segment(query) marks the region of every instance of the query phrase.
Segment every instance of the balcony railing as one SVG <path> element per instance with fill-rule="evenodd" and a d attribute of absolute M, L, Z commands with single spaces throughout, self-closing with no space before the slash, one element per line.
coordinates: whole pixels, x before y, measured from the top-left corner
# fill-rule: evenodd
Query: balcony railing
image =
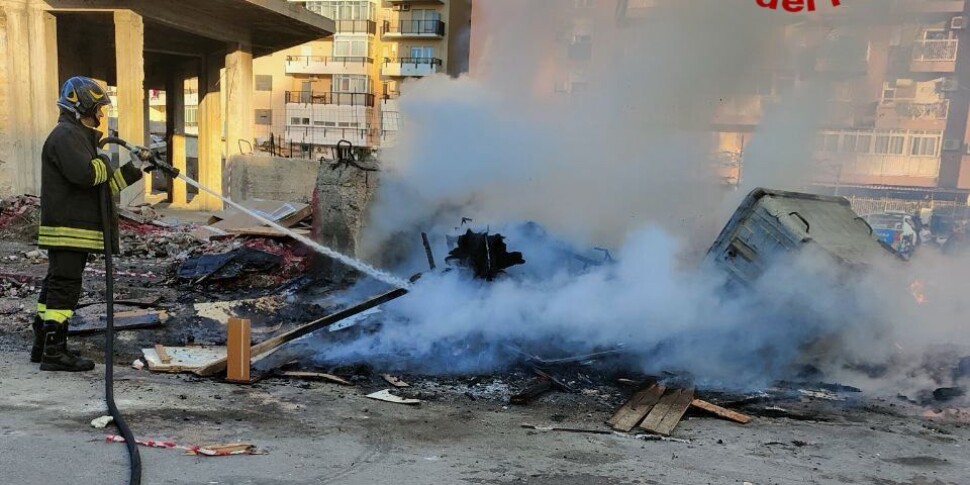
<path fill-rule="evenodd" d="M 350 33 L 369 34 L 373 35 L 376 34 L 376 22 L 372 20 L 340 19 L 334 19 L 335 29 L 337 33 Z"/>
<path fill-rule="evenodd" d="M 304 91 L 286 91 L 285 96 L 287 103 L 312 104 L 355 106 L 364 106 L 373 107 L 375 104 L 375 95 L 370 93 L 352 93 L 330 92 Z"/>
<path fill-rule="evenodd" d="M 955 61 L 956 59 L 959 42 L 957 39 L 946 39 L 944 40 L 927 40 L 917 41 L 914 47 L 913 54 L 913 61 L 929 61 L 933 62 L 940 61 Z"/>
<path fill-rule="evenodd" d="M 944 120 L 948 117 L 949 104 L 949 100 L 943 100 L 938 102 L 928 103 L 923 103 L 905 100 L 884 100 L 880 105 L 880 111 L 895 113 L 896 117 L 917 120 Z"/>
<path fill-rule="evenodd" d="M 352 56 L 342 57 L 344 56 L 336 57 L 304 55 L 289 55 L 285 57 L 287 63 L 302 63 L 306 65 L 313 63 L 318 63 L 326 65 L 330 64 L 349 65 L 358 64 L 356 65 L 373 64 L 374 58 Z"/>
<path fill-rule="evenodd" d="M 384 21 L 382 29 L 382 35 L 409 36 L 445 36 L 445 23 L 440 20 L 400 20 L 396 22 Z"/>
<path fill-rule="evenodd" d="M 386 76 L 403 76 L 407 77 L 426 76 L 439 72 L 443 62 L 442 60 L 437 58 L 415 57 L 405 57 L 396 59 L 386 58 L 382 67 L 382 74 Z"/>

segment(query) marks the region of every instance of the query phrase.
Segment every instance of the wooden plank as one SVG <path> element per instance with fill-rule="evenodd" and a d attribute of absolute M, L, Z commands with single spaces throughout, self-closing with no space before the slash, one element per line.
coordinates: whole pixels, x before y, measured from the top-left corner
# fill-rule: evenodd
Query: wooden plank
<path fill-rule="evenodd" d="M 619 431 L 628 432 L 641 423 L 646 416 L 655 406 L 663 395 L 666 389 L 664 385 L 655 382 L 635 393 L 624 405 L 620 407 L 607 423 L 612 428 Z"/>
<path fill-rule="evenodd" d="M 153 347 L 142 349 L 143 355 L 148 365 L 149 370 L 156 372 L 168 372 L 172 373 L 191 372 L 218 358 L 225 358 L 226 352 L 226 347 L 166 347 L 165 351 L 171 358 L 170 363 L 163 363 Z"/>
<path fill-rule="evenodd" d="M 383 374 L 382 377 L 384 380 L 395 387 L 401 388 L 404 387 L 409 387 L 409 384 L 399 378 L 392 376 L 388 374 Z"/>
<path fill-rule="evenodd" d="M 164 346 L 161 344 L 155 344 L 154 348 L 162 364 L 170 364 L 172 359 L 171 358 L 166 351 Z"/>
<path fill-rule="evenodd" d="M 392 403 L 413 405 L 420 404 L 421 400 L 415 399 L 405 398 L 391 394 L 389 389 L 385 389 L 368 395 L 366 397 L 373 399 Z"/>
<path fill-rule="evenodd" d="M 169 319 L 168 313 L 163 310 L 155 311 L 134 310 L 130 311 L 114 312 L 114 331 L 155 328 L 161 326 Z M 93 318 L 85 318 L 78 321 L 72 321 L 68 331 L 68 335 L 82 335 L 98 333 L 106 331 L 106 318 L 103 314 Z"/>
<path fill-rule="evenodd" d="M 252 346 L 251 353 L 254 363 L 262 355 L 286 343 L 337 322 L 407 294 L 407 289 L 399 288 L 387 292 L 364 302 L 313 321 L 273 338 Z M 224 371 L 226 367 L 226 358 L 221 358 L 213 361 L 197 369 L 196 374 L 202 376 L 209 376 Z"/>
<path fill-rule="evenodd" d="M 639 427 L 649 432 L 666 436 L 670 434 L 679 422 L 690 405 L 694 391 L 692 387 L 687 389 L 668 389 L 653 408 L 647 415 Z"/>
<path fill-rule="evenodd" d="M 748 424 L 752 419 L 750 416 L 728 409 L 721 407 L 709 402 L 698 399 L 693 399 L 691 402 L 691 406 L 701 409 L 722 418 L 742 424 Z"/>
<path fill-rule="evenodd" d="M 353 383 L 334 375 L 324 373 L 297 371 L 287 371 L 280 374 L 283 376 L 288 377 L 308 379 L 320 379 L 348 386 L 353 386 Z"/>
<path fill-rule="evenodd" d="M 227 380 L 231 382 L 242 383 L 247 383 L 251 381 L 250 371 L 251 367 L 251 323 L 249 319 L 234 318 L 230 318 L 228 323 L 227 334 Z"/>

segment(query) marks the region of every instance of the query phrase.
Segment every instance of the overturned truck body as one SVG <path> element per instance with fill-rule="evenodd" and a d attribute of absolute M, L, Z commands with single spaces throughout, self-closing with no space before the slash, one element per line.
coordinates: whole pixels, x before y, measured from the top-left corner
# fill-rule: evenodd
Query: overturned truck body
<path fill-rule="evenodd" d="M 799 251 L 810 245 L 832 256 L 837 262 L 850 268 L 863 268 L 878 261 L 894 258 L 892 250 L 881 243 L 868 223 L 851 209 L 849 201 L 844 198 L 757 188 L 746 197 L 708 251 L 704 264 L 718 267 L 728 274 L 730 288 L 741 288 L 749 286 L 764 272 L 770 260 L 785 252 Z"/>

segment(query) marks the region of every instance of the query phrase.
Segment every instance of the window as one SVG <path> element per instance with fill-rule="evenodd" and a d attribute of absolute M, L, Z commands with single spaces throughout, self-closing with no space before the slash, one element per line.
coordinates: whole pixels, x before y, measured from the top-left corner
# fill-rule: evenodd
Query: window
<path fill-rule="evenodd" d="M 882 93 L 882 100 L 885 102 L 894 100 L 896 92 L 895 82 L 891 82 L 888 81 L 884 83 Z"/>
<path fill-rule="evenodd" d="M 875 142 L 874 153 L 879 154 L 903 154 L 906 137 L 901 134 L 877 133 L 875 137 Z"/>
<path fill-rule="evenodd" d="M 341 0 L 335 1 L 332 0 L 328 1 L 306 1 L 305 5 L 307 9 L 333 20 L 374 20 L 375 10 L 372 6 L 371 2 L 367 0 Z"/>
<path fill-rule="evenodd" d="M 930 156 L 934 157 L 938 155 L 938 150 L 940 143 L 940 136 L 921 134 L 912 136 L 910 154 L 914 156 Z"/>
<path fill-rule="evenodd" d="M 272 109 L 255 109 L 255 124 L 260 125 L 272 125 Z"/>
<path fill-rule="evenodd" d="M 872 134 L 859 134 L 856 144 L 855 153 L 867 153 L 870 151 L 872 143 Z"/>
<path fill-rule="evenodd" d="M 859 135 L 856 133 L 845 133 L 842 137 L 841 147 L 840 151 L 844 152 L 849 153 L 855 152 L 858 141 Z"/>
<path fill-rule="evenodd" d="M 184 121 L 186 126 L 197 126 L 198 122 L 197 118 L 198 110 L 198 106 L 185 106 L 185 114 L 184 112 L 185 119 Z"/>
<path fill-rule="evenodd" d="M 923 32 L 923 40 L 947 40 L 947 35 L 944 30 L 927 30 Z"/>
<path fill-rule="evenodd" d="M 335 35 L 333 45 L 333 53 L 334 57 L 370 57 L 370 45 L 366 36 L 357 36 Z"/>
<path fill-rule="evenodd" d="M 254 87 L 255 91 L 272 91 L 272 75 L 256 75 L 254 81 Z"/>
<path fill-rule="evenodd" d="M 365 75 L 334 75 L 333 78 L 332 92 L 341 93 L 371 93 L 369 77 Z"/>
<path fill-rule="evenodd" d="M 308 118 L 296 117 L 291 117 L 290 121 L 290 125 L 298 125 L 309 126 L 310 124 L 310 119 Z"/>
<path fill-rule="evenodd" d="M 434 47 L 410 47 L 410 57 L 415 58 L 434 58 Z"/>

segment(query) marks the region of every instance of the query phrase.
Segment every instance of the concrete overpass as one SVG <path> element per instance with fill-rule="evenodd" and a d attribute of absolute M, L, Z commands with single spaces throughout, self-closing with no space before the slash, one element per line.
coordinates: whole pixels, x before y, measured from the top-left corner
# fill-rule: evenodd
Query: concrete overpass
<path fill-rule="evenodd" d="M 118 134 L 126 140 L 148 145 L 148 89 L 167 90 L 167 129 L 169 140 L 184 132 L 183 80 L 199 77 L 199 182 L 221 190 L 223 159 L 248 149 L 253 139 L 254 115 L 251 100 L 253 88 L 252 59 L 256 57 L 333 34 L 334 22 L 283 0 L 0 0 L 0 195 L 40 192 L 40 148 L 56 121 L 58 111 L 55 104 L 61 82 L 74 75 L 90 76 L 117 88 Z M 152 184 L 144 183 L 126 189 L 122 203 L 143 201 Z M 218 210 L 222 204 L 214 197 L 198 196 L 192 202 L 193 209 Z M 185 199 L 185 187 L 176 185 L 169 195 L 175 194 L 175 203 Z M 179 163 L 179 156 L 169 143 L 170 158 Z"/>

